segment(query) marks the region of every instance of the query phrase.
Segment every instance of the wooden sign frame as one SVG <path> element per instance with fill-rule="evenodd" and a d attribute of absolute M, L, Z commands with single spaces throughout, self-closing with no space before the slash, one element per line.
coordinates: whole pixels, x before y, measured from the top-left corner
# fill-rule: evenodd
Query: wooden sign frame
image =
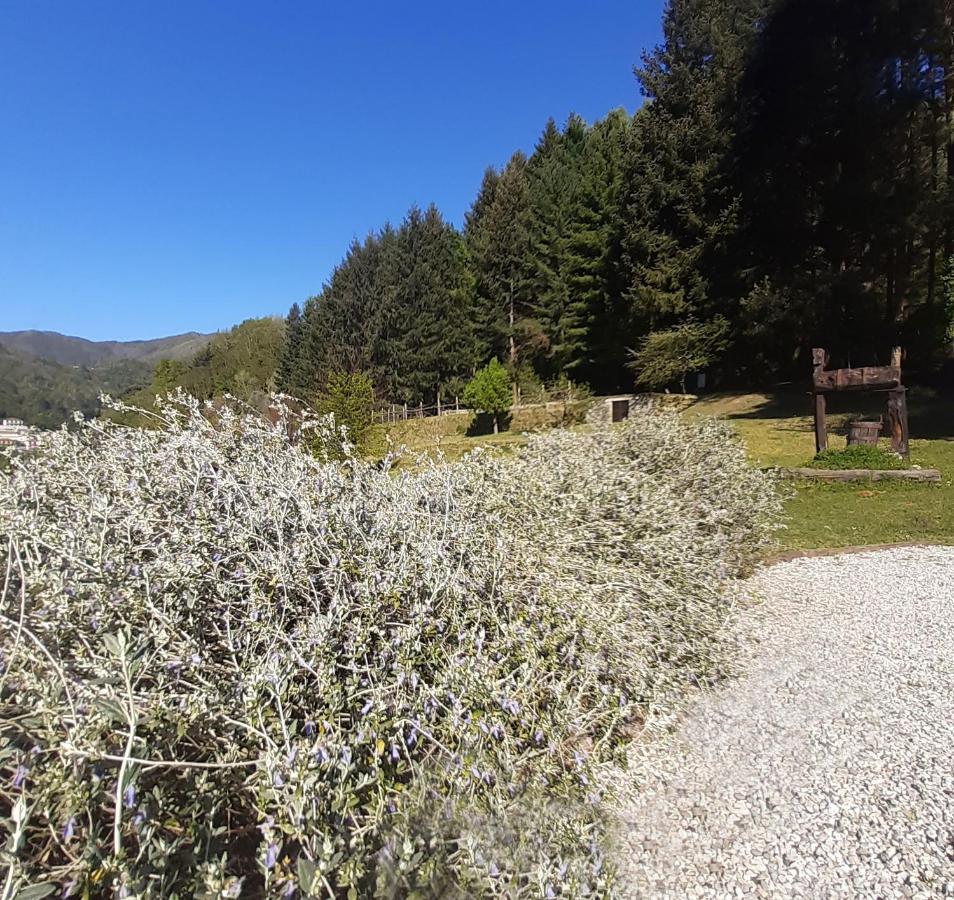
<path fill-rule="evenodd" d="M 888 394 L 887 405 L 887 418 L 892 450 L 906 458 L 910 457 L 908 418 L 906 391 L 901 379 L 901 347 L 894 347 L 891 356 L 891 365 L 880 367 L 846 368 L 832 370 L 826 369 L 830 355 L 822 348 L 813 348 L 813 367 L 814 425 L 816 452 L 820 452 L 828 447 L 826 414 L 828 393 L 847 391 L 885 392 Z"/>

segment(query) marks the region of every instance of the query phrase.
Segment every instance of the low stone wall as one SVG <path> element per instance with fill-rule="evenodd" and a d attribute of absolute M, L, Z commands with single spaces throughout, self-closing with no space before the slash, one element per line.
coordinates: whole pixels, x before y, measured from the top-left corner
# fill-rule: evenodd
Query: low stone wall
<path fill-rule="evenodd" d="M 818 480 L 832 482 L 899 480 L 915 482 L 940 482 L 940 472 L 936 469 L 916 469 L 882 470 L 852 469 L 843 470 L 807 468 L 785 468 L 778 470 L 781 475 L 789 478 Z"/>

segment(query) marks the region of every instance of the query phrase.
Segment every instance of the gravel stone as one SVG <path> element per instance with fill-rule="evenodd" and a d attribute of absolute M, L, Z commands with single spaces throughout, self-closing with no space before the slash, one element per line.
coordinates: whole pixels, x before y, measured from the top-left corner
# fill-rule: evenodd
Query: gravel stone
<path fill-rule="evenodd" d="M 630 773 L 637 787 L 620 812 L 618 846 L 621 892 L 626 897 L 954 897 L 954 548 L 903 548 L 876 552 L 793 560 L 761 570 L 745 585 L 762 603 L 746 605 L 734 625 L 743 644 L 744 670 L 739 678 L 692 701 L 672 736 L 637 744 Z"/>

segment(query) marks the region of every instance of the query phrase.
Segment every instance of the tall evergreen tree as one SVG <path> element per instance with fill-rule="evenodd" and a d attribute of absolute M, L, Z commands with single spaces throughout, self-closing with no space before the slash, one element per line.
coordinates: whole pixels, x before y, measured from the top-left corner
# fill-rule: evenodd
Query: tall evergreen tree
<path fill-rule="evenodd" d="M 531 310 L 531 296 L 529 276 L 530 226 L 530 196 L 526 157 L 517 151 L 499 174 L 488 169 L 477 198 L 466 218 L 464 235 L 475 282 L 477 318 L 488 342 L 485 350 L 508 361 L 511 371 L 515 371 L 529 351 L 526 338 Z"/>
<path fill-rule="evenodd" d="M 293 392 L 295 388 L 293 378 L 296 364 L 300 354 L 304 329 L 301 308 L 296 301 L 291 307 L 285 321 L 285 337 L 279 358 L 279 362 L 276 374 L 276 385 L 280 391 Z"/>
<path fill-rule="evenodd" d="M 953 220 L 945 195 L 949 173 L 943 155 L 946 94 L 943 87 L 944 3 L 933 0 L 783 0 L 768 19 L 743 85 L 737 168 L 744 198 L 745 240 L 739 267 L 748 270 L 754 287 L 745 307 L 752 334 L 768 360 L 805 360 L 811 345 L 825 345 L 845 360 L 886 360 L 890 347 L 897 342 L 924 343 L 919 332 L 939 330 L 921 314 L 933 305 L 943 260 L 944 237 Z"/>
<path fill-rule="evenodd" d="M 688 317 L 706 317 L 718 302 L 726 267 L 719 268 L 721 254 L 735 227 L 735 192 L 726 165 L 734 134 L 734 110 L 738 85 L 768 0 L 668 0 L 663 16 L 663 43 L 645 56 L 636 74 L 647 102 L 637 115 L 630 181 L 629 220 L 625 248 L 630 269 L 630 295 L 635 316 L 646 330 Z"/>

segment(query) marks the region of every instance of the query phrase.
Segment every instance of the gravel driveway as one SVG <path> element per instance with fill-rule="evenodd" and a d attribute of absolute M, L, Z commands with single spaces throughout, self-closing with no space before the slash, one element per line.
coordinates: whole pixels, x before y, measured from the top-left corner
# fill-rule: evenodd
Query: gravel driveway
<path fill-rule="evenodd" d="M 906 548 L 853 555 L 799 559 L 762 570 L 750 582 L 765 604 L 744 614 L 739 627 L 750 637 L 746 675 L 693 703 L 675 737 L 640 748 L 635 757 L 640 790 L 625 808 L 621 833 L 621 880 L 627 897 L 954 897 L 954 548 Z"/>

